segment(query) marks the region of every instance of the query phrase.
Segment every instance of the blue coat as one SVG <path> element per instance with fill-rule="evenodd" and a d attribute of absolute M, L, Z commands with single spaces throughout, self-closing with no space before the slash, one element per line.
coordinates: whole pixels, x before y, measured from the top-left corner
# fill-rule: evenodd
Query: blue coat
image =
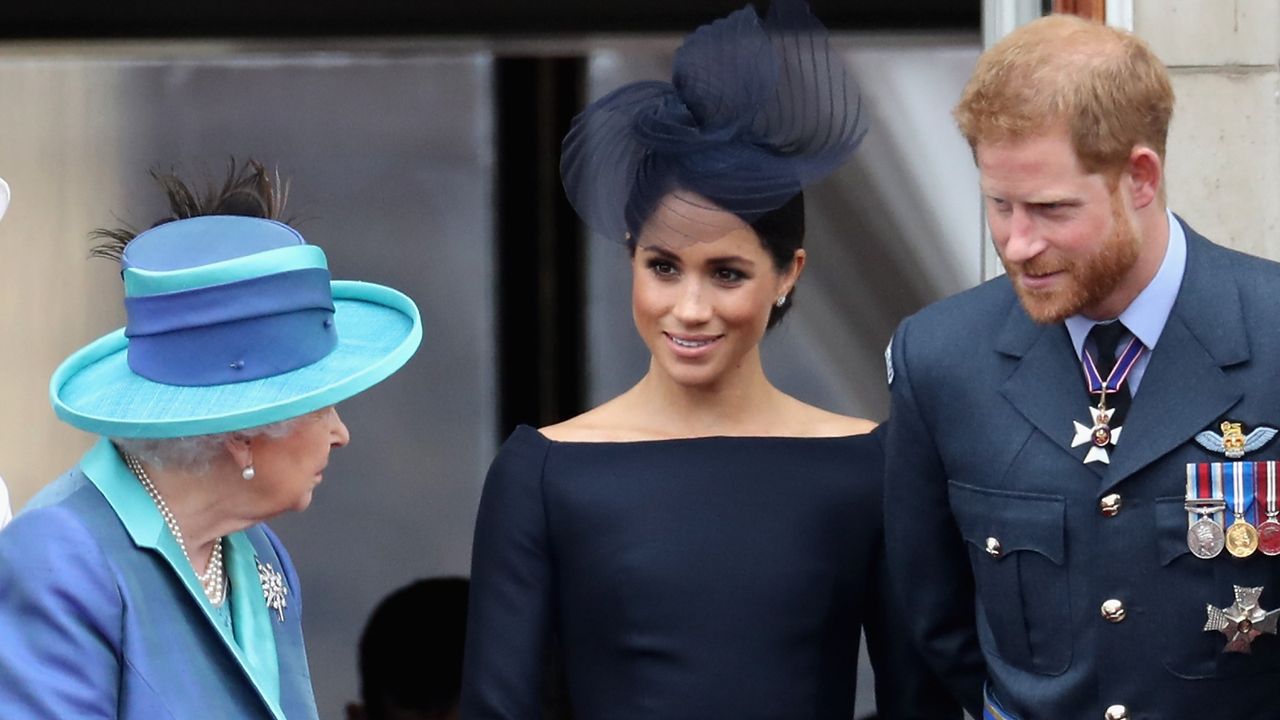
<path fill-rule="evenodd" d="M 291 562 L 276 536 L 263 525 L 255 526 L 227 538 L 228 553 L 251 555 L 282 574 L 289 591 L 282 621 L 273 610 L 267 615 L 260 585 L 247 581 L 232 589 L 232 612 L 239 627 L 256 627 L 268 640 L 243 650 L 231 631 L 221 628 L 202 603 L 193 570 L 188 579 L 175 570 L 175 558 L 185 562 L 159 516 L 142 515 L 136 479 L 126 486 L 118 475 L 124 467 L 109 444 L 102 440 L 76 469 L 53 484 L 57 502 L 20 514 L 0 535 L 0 718 L 72 718 L 171 719 L 250 718 L 309 719 L 317 717 L 300 626 L 300 589 Z M 134 521 L 126 522 L 118 510 L 132 503 Z M 253 654 L 274 641 L 274 658 Z"/>
<path fill-rule="evenodd" d="M 887 447 L 886 540 L 904 618 L 971 713 L 979 714 L 984 681 L 1009 712 L 1026 720 L 1103 718 L 1108 706 L 1124 705 L 1133 720 L 1203 716 L 1248 720 L 1275 718 L 1280 707 L 1280 636 L 1257 637 L 1251 654 L 1224 653 L 1225 635 L 1204 630 L 1207 605 L 1231 606 L 1234 586 L 1262 587 L 1261 606 L 1280 608 L 1280 558 L 1261 555 L 1199 559 L 1187 549 L 1188 514 L 1184 509 L 1187 465 L 1225 460 L 1193 440 L 1225 420 L 1242 421 L 1248 430 L 1280 423 L 1280 265 L 1217 247 L 1187 227 L 1187 261 L 1182 284 L 1108 464 L 1082 464 L 1086 447 L 1072 448 L 1073 421 L 1089 420 L 1082 370 L 1064 325 L 1037 325 L 1026 315 L 1005 277 L 931 306 L 903 322 L 892 341 L 892 409 Z M 1280 458 L 1280 442 L 1272 442 L 1245 460 Z"/>

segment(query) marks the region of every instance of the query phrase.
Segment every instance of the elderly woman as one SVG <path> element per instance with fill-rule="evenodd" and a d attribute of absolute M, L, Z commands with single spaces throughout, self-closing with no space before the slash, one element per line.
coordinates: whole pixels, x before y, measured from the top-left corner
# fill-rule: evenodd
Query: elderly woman
<path fill-rule="evenodd" d="M 412 356 L 422 338 L 418 311 L 407 297 L 384 286 L 330 280 L 324 254 L 278 218 L 283 198 L 262 166 L 252 163 L 202 199 L 172 176 L 162 177 L 175 217 L 133 237 L 129 231 L 104 232 L 111 242 L 95 253 L 121 259 L 128 325 L 74 353 L 55 371 L 50 388 L 53 409 L 64 422 L 102 436 L 73 470 L 46 489 L 0 536 L 0 718 L 317 718 L 301 632 L 299 584 L 286 551 L 263 522 L 282 512 L 307 508 L 333 451 L 350 439 L 334 405 L 388 377 Z"/>

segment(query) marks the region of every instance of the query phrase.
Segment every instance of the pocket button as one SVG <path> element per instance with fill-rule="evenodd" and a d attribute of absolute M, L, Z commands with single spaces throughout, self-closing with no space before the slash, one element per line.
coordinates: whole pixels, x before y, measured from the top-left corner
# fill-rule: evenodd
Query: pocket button
<path fill-rule="evenodd" d="M 1002 555 L 1002 546 L 998 538 L 992 537 L 988 537 L 985 542 L 985 552 L 995 559 Z"/>
<path fill-rule="evenodd" d="M 1107 708 L 1104 715 L 1104 720 L 1129 720 L 1131 716 L 1127 710 L 1126 706 L 1117 704 Z"/>

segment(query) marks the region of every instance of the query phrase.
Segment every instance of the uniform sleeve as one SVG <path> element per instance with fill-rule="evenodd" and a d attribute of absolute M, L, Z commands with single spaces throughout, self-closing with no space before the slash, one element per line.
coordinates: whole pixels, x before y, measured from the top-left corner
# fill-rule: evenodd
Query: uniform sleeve
<path fill-rule="evenodd" d="M 982 692 L 987 673 L 978 642 L 975 617 L 974 584 L 968 553 L 950 510 L 945 469 L 915 393 L 910 370 L 910 318 L 901 325 L 892 342 L 891 407 L 886 437 L 885 530 L 886 560 L 896 624 L 905 624 L 929 663 L 969 713 L 981 718 Z"/>
<path fill-rule="evenodd" d="M 119 697 L 122 600 L 107 560 L 96 541 L 75 516 L 58 506 L 23 514 L 0 533 L 0 679 L 0 718 L 116 718 Z"/>
<path fill-rule="evenodd" d="M 520 428 L 504 445 L 490 468 L 483 490 L 475 532 L 460 715 L 463 720 L 533 720 L 542 717 L 543 676 L 552 622 L 552 572 L 542 488 L 542 471 L 549 443 L 530 428 Z"/>
<path fill-rule="evenodd" d="M 887 566 L 882 545 L 876 551 L 876 566 L 871 582 L 877 590 L 864 627 L 870 657 L 875 676 L 875 693 L 878 716 L 881 720 L 958 720 L 963 717 L 961 707 L 908 635 L 899 632 L 903 619 L 903 608 L 897 603 L 886 574 Z"/>
<path fill-rule="evenodd" d="M 904 618 L 904 608 L 897 603 L 888 579 L 883 536 L 877 536 L 869 565 L 868 587 L 872 588 L 863 623 L 863 628 L 874 673 L 878 717 L 884 720 L 949 720 L 963 717 L 960 707 L 918 650 L 909 635 L 899 631 Z M 883 444 L 887 426 L 882 424 L 874 433 Z M 874 470 L 883 471 L 878 465 Z"/>

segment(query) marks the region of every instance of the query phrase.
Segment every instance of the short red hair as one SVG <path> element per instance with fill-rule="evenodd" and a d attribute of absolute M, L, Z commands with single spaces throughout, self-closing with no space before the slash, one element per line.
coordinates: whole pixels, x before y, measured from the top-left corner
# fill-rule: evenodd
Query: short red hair
<path fill-rule="evenodd" d="M 1050 15 L 1018 28 L 983 53 L 953 115 L 970 146 L 1022 139 L 1065 125 L 1079 160 L 1087 172 L 1116 172 L 1126 163 L 1134 146 L 1149 146 L 1163 161 L 1174 97 L 1167 70 L 1145 42 L 1133 35 L 1071 15 Z"/>

